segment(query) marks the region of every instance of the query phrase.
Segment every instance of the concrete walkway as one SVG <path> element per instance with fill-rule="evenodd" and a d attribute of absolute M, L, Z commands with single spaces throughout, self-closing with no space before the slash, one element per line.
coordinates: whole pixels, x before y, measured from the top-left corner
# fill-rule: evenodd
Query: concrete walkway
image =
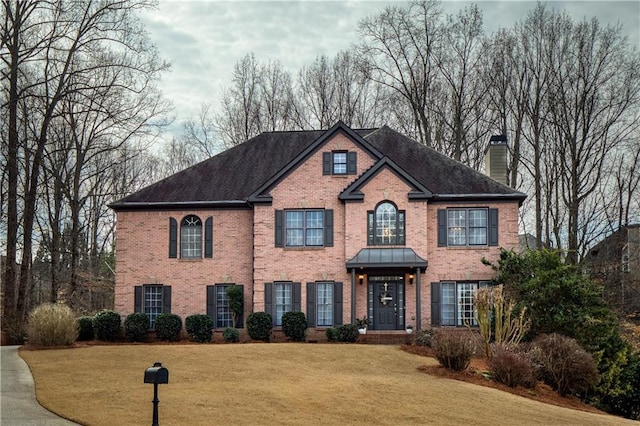
<path fill-rule="evenodd" d="M 0 351 L 0 386 L 0 425 L 5 426 L 36 426 L 48 426 L 77 425 L 60 417 L 42 407 L 36 400 L 35 393 L 34 381 L 28 366 L 18 354 L 18 346 L 1 346 Z"/>

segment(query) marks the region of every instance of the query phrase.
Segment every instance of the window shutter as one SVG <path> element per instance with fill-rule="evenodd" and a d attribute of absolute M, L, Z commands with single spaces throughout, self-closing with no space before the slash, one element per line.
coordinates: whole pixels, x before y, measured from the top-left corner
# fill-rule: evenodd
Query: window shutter
<path fill-rule="evenodd" d="M 440 286 L 440 282 L 431 282 L 431 325 L 436 326 L 441 325 L 440 296 L 440 292 L 441 288 Z"/>
<path fill-rule="evenodd" d="M 347 174 L 353 174 L 353 175 L 357 174 L 357 153 L 355 152 L 348 152 L 347 155 Z"/>
<path fill-rule="evenodd" d="M 331 175 L 332 173 L 332 153 L 330 152 L 324 152 L 323 155 L 323 175 Z"/>
<path fill-rule="evenodd" d="M 437 231 L 438 247 L 447 247 L 447 213 L 446 209 L 439 209 L 437 212 Z"/>
<path fill-rule="evenodd" d="M 134 289 L 134 312 L 136 313 L 140 313 L 144 312 L 143 297 L 143 286 L 135 286 Z"/>
<path fill-rule="evenodd" d="M 292 282 L 292 311 L 301 311 L 301 283 L 297 282 L 298 283 L 294 282 L 293 284 Z"/>
<path fill-rule="evenodd" d="M 489 208 L 489 246 L 498 246 L 498 208 Z"/>
<path fill-rule="evenodd" d="M 372 211 L 368 211 L 367 216 L 367 229 L 368 239 L 367 237 L 368 243 L 366 243 L 370 246 L 374 245 L 374 237 L 375 233 L 374 228 L 374 212 Z"/>
<path fill-rule="evenodd" d="M 215 285 L 206 285 L 206 308 L 207 316 L 213 320 L 214 324 L 214 329 L 217 325 L 216 302 Z"/>
<path fill-rule="evenodd" d="M 307 307 L 306 318 L 309 327 L 316 327 L 316 287 L 314 282 L 308 282 L 306 287 Z"/>
<path fill-rule="evenodd" d="M 165 313 L 171 313 L 171 286 L 162 286 L 162 291 L 163 297 L 162 301 L 163 305 L 163 309 L 162 312 Z"/>
<path fill-rule="evenodd" d="M 177 222 L 175 218 L 169 218 L 169 258 L 177 258 Z"/>
<path fill-rule="evenodd" d="M 333 247 L 334 242 L 333 241 L 333 209 L 329 209 L 324 211 L 324 247 Z"/>
<path fill-rule="evenodd" d="M 213 252 L 213 217 L 208 217 L 205 222 L 205 249 L 204 258 L 212 258 Z"/>
<path fill-rule="evenodd" d="M 242 314 L 241 312 L 239 316 L 238 315 L 236 327 L 239 328 L 244 328 L 244 306 L 243 309 Z M 237 286 L 241 288 L 243 297 L 243 302 L 244 300 L 244 285 L 240 285 L 236 284 Z"/>
<path fill-rule="evenodd" d="M 274 305 L 273 304 L 273 283 L 265 283 L 264 296 L 264 300 L 265 312 L 269 313 L 272 317 L 273 324 L 275 325 L 275 313 L 273 310 Z"/>
<path fill-rule="evenodd" d="M 283 225 L 284 219 L 284 211 L 280 210 L 275 210 L 275 247 L 284 247 L 284 223 Z"/>
<path fill-rule="evenodd" d="M 334 305 L 333 310 L 334 318 L 333 323 L 334 321 L 334 326 L 343 325 L 343 282 L 335 282 L 334 285 Z"/>

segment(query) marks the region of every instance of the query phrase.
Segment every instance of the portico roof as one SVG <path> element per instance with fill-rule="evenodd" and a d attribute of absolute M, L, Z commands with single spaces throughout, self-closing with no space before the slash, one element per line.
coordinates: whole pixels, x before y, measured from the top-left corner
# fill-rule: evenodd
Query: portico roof
<path fill-rule="evenodd" d="M 424 271 L 427 266 L 427 261 L 416 254 L 414 250 L 410 248 L 363 248 L 351 259 L 346 262 L 347 269 L 358 268 L 419 268 Z"/>

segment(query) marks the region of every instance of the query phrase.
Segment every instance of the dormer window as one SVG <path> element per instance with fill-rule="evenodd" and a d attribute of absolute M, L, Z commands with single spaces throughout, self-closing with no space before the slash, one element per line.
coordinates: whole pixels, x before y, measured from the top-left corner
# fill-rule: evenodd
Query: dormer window
<path fill-rule="evenodd" d="M 357 170 L 357 157 L 356 152 L 341 150 L 335 150 L 337 151 L 325 152 L 323 154 L 323 175 L 349 175 L 356 174 Z"/>

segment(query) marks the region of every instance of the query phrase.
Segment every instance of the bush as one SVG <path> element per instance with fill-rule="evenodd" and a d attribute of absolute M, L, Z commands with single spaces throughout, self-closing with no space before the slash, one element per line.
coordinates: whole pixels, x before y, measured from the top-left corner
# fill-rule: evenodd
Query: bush
<path fill-rule="evenodd" d="M 77 324 L 78 328 L 78 336 L 77 341 L 86 341 L 94 339 L 95 335 L 93 324 L 93 317 L 89 316 L 81 316 L 76 319 Z"/>
<path fill-rule="evenodd" d="M 125 334 L 128 340 L 132 342 L 141 342 L 145 341 L 147 336 L 147 332 L 149 328 L 149 320 L 148 316 L 144 313 L 133 313 L 128 315 L 125 319 L 124 324 L 124 328 Z"/>
<path fill-rule="evenodd" d="M 358 337 L 359 337 L 358 326 L 354 324 L 345 324 L 338 327 L 337 331 L 338 335 L 338 341 L 343 342 L 348 342 L 352 343 L 357 341 Z"/>
<path fill-rule="evenodd" d="M 586 391 L 592 388 L 598 383 L 599 377 L 596 363 L 592 356 L 579 345 L 576 340 L 559 334 L 554 333 L 538 336 L 534 341 L 530 353 L 533 361 L 538 367 L 542 380 L 549 385 L 562 396 Z"/>
<path fill-rule="evenodd" d="M 182 328 L 182 321 L 179 315 L 168 313 L 161 313 L 156 317 L 155 322 L 156 337 L 161 340 L 166 341 L 179 341 Z"/>
<path fill-rule="evenodd" d="M 78 330 L 74 313 L 68 306 L 59 304 L 47 303 L 38 306 L 30 313 L 27 324 L 27 336 L 29 343 L 38 345 L 53 346 L 71 345 L 76 339 L 78 335 Z"/>
<path fill-rule="evenodd" d="M 282 328 L 285 336 L 295 341 L 304 341 L 306 333 L 307 327 L 307 322 L 304 312 L 290 311 L 284 313 L 282 319 Z"/>
<path fill-rule="evenodd" d="M 333 342 L 338 341 L 339 334 L 337 329 L 332 327 L 328 328 L 327 328 L 325 333 L 329 342 Z"/>
<path fill-rule="evenodd" d="M 445 329 L 441 329 L 434 334 L 431 342 L 431 346 L 439 363 L 448 369 L 455 371 L 463 371 L 468 367 L 472 356 L 475 352 L 476 342 L 469 336 L 467 332 Z"/>
<path fill-rule="evenodd" d="M 416 335 L 415 339 L 416 345 L 421 346 L 430 347 L 434 332 L 435 331 L 431 328 L 427 328 L 425 329 L 421 329 Z"/>
<path fill-rule="evenodd" d="M 492 355 L 488 362 L 490 371 L 494 380 L 510 387 L 522 386 L 531 389 L 535 387 L 536 381 L 536 371 L 526 353 L 518 350 L 510 349 L 501 345 L 492 345 L 491 349 Z"/>
<path fill-rule="evenodd" d="M 239 330 L 235 328 L 231 327 L 227 327 L 223 332 L 223 338 L 224 342 L 231 343 L 237 343 L 239 340 Z"/>
<path fill-rule="evenodd" d="M 200 343 L 208 343 L 212 341 L 212 334 L 214 326 L 213 320 L 208 316 L 204 314 L 197 314 L 186 317 L 185 322 L 185 329 L 193 341 Z"/>
<path fill-rule="evenodd" d="M 121 323 L 121 317 L 117 312 L 110 310 L 102 310 L 93 317 L 93 326 L 96 338 L 103 341 L 115 341 L 120 333 Z"/>
<path fill-rule="evenodd" d="M 272 328 L 272 317 L 269 313 L 263 312 L 253 312 L 247 319 L 247 330 L 250 337 L 254 340 L 259 340 L 267 342 L 271 341 L 270 340 L 270 335 Z"/>

